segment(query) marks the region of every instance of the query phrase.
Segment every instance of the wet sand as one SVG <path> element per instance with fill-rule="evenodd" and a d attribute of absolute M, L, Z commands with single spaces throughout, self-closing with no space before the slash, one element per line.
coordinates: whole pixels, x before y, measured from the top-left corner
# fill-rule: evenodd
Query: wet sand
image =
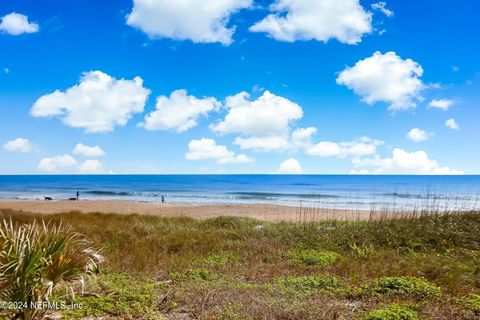
<path fill-rule="evenodd" d="M 92 212 L 96 212 L 122 214 L 140 214 L 164 216 L 188 216 L 201 219 L 220 216 L 238 216 L 255 218 L 260 220 L 273 221 L 304 221 L 333 219 L 342 220 L 366 220 L 376 215 L 368 211 L 360 211 L 312 208 L 304 208 L 291 206 L 264 204 L 229 204 L 195 205 L 164 204 L 117 200 L 90 200 L 68 201 L 34 201 L 12 200 L 2 200 L 0 203 L 0 209 L 8 209 L 33 213 L 50 214 L 55 214 L 76 211 L 85 213 Z"/>

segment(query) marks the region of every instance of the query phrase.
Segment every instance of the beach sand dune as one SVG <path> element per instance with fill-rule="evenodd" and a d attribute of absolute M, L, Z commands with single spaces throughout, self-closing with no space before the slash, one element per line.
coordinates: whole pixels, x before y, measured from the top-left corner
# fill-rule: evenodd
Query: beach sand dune
<path fill-rule="evenodd" d="M 187 205 L 167 204 L 149 203 L 132 201 L 112 200 L 90 200 L 68 201 L 41 201 L 5 200 L 0 202 L 0 209 L 8 209 L 36 213 L 48 214 L 63 213 L 73 211 L 86 212 L 95 212 L 125 214 L 140 214 L 166 216 L 188 216 L 201 219 L 220 216 L 238 216 L 255 218 L 260 220 L 273 221 L 286 221 L 319 220 L 333 219 L 344 220 L 363 220 L 371 218 L 371 212 L 367 211 L 353 211 L 345 210 L 312 208 L 265 204 L 226 204 L 204 205 Z"/>

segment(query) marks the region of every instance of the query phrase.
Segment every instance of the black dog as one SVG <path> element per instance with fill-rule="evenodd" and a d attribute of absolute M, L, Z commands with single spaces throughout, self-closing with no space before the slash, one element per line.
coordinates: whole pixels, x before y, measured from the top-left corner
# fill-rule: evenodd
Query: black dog
<path fill-rule="evenodd" d="M 51 197 L 44 197 L 44 200 L 47 201 L 51 201 L 54 199 Z"/>

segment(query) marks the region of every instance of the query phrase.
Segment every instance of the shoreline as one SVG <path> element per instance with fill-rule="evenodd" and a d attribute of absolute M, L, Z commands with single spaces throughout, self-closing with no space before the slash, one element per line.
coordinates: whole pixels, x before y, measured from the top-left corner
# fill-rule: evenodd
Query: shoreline
<path fill-rule="evenodd" d="M 295 221 L 328 220 L 332 219 L 339 220 L 367 220 L 384 213 L 367 210 L 352 210 L 304 207 L 283 205 L 265 204 L 167 204 L 134 201 L 130 200 L 89 200 L 67 201 L 21 200 L 0 200 L 0 210 L 7 210 L 22 211 L 26 213 L 47 214 L 57 214 L 75 211 L 86 213 L 99 212 L 104 213 L 149 215 L 170 217 L 175 216 L 187 216 L 199 219 L 204 219 L 221 216 L 248 217 L 266 221 Z"/>
<path fill-rule="evenodd" d="M 128 200 L 98 200 L 84 199 L 72 201 L 64 200 L 45 201 L 39 200 L 0 199 L 0 210 L 10 210 L 28 213 L 49 215 L 73 212 L 90 213 L 119 214 L 124 215 L 134 214 L 166 217 L 185 216 L 200 219 L 207 219 L 222 216 L 245 217 L 272 222 L 297 222 L 333 220 L 346 221 L 364 221 L 388 218 L 392 219 L 429 214 L 423 210 L 415 211 L 400 211 L 381 209 L 343 209 L 323 208 L 308 206 L 294 206 L 279 204 L 182 204 L 147 202 Z M 465 208 L 464 210 L 445 211 L 445 213 L 457 213 L 473 211 Z M 431 213 L 437 213 L 434 209 Z"/>

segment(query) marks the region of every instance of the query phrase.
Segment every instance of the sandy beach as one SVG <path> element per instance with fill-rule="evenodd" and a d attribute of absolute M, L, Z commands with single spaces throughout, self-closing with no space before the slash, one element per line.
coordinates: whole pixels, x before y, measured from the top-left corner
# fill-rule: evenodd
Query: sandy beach
<path fill-rule="evenodd" d="M 335 219 L 342 220 L 362 220 L 369 219 L 371 215 L 370 211 L 354 211 L 333 209 L 303 208 L 290 206 L 263 204 L 239 204 L 231 205 L 227 204 L 209 205 L 184 205 L 151 203 L 131 201 L 115 200 L 90 200 L 68 201 L 34 201 L 12 200 L 2 200 L 0 203 L 0 210 L 7 209 L 34 213 L 51 214 L 63 213 L 73 211 L 77 211 L 85 213 L 92 212 L 96 212 L 122 214 L 139 214 L 169 216 L 187 216 L 202 219 L 219 216 L 236 216 L 249 217 L 267 221 L 284 221 L 317 220 Z"/>

